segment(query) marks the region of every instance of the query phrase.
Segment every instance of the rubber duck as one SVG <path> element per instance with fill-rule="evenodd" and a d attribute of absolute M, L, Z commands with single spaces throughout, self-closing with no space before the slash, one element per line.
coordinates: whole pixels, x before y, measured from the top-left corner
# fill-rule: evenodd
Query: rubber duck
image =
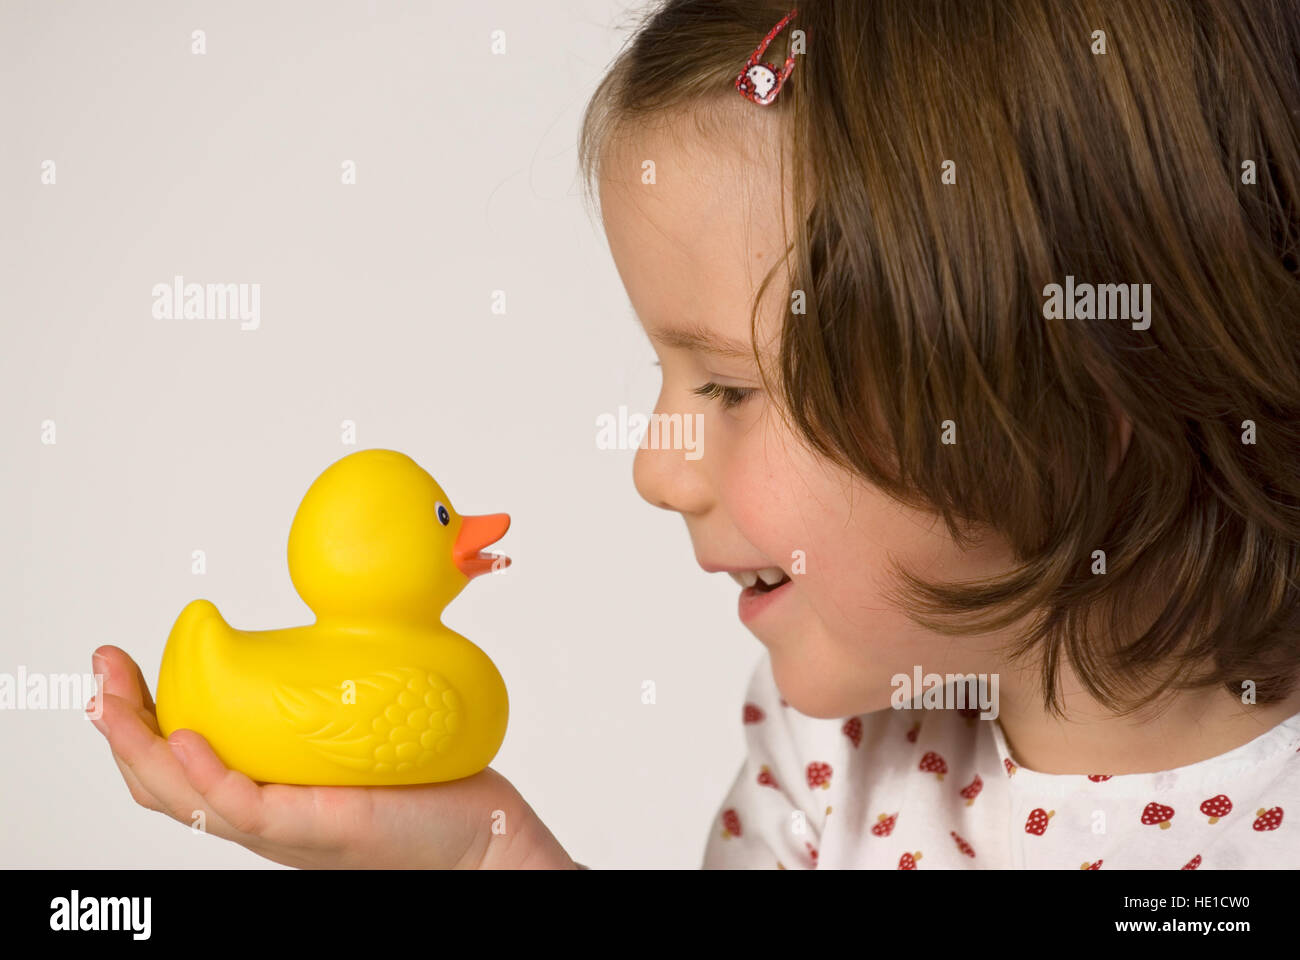
<path fill-rule="evenodd" d="M 509 709 L 504 681 L 490 658 L 470 641 L 441 624 L 443 608 L 476 576 L 509 565 L 509 557 L 482 552 L 508 531 L 509 515 L 459 515 L 436 480 L 404 453 L 371 448 L 345 456 L 327 468 L 311 485 L 294 516 L 288 539 L 288 568 L 296 591 L 317 617 L 312 625 L 256 632 L 232 629 L 211 602 L 199 598 L 184 608 L 169 634 L 162 660 L 156 698 L 157 718 L 164 737 L 182 727 L 202 733 L 226 765 L 262 782 L 319 785 L 397 785 L 449 781 L 473 775 L 489 765 L 504 739 Z"/>

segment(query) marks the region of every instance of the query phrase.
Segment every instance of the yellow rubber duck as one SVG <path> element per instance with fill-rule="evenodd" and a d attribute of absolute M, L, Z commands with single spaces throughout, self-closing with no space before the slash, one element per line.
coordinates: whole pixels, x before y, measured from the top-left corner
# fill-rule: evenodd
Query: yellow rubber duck
<path fill-rule="evenodd" d="M 195 600 L 182 611 L 169 636 L 163 656 L 156 696 L 157 718 L 164 737 L 180 727 L 200 732 L 226 764 L 257 781 L 317 785 L 396 785 L 448 781 L 472 775 L 489 765 L 504 739 L 509 709 L 504 681 L 490 658 L 471 642 L 441 624 L 442 611 L 472 577 L 509 564 L 509 558 L 480 552 L 506 534 L 509 515 L 466 516 L 458 514 L 437 482 L 408 456 L 391 450 L 372 449 L 354 453 L 329 466 L 309 488 L 293 520 L 287 549 L 290 574 L 297 592 L 317 616 L 314 625 L 258 632 L 232 629 L 209 600 Z"/>

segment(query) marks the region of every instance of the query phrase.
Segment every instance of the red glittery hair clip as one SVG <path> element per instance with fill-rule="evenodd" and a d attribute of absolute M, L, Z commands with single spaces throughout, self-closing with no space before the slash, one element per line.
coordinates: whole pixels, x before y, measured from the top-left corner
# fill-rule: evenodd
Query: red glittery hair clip
<path fill-rule="evenodd" d="M 778 70 L 774 64 L 760 60 L 774 38 L 798 14 L 796 9 L 791 11 L 772 28 L 750 57 L 735 82 L 736 89 L 748 99 L 757 104 L 765 106 L 773 101 L 794 69 L 795 60 L 793 55 L 788 55 L 782 69 Z"/>

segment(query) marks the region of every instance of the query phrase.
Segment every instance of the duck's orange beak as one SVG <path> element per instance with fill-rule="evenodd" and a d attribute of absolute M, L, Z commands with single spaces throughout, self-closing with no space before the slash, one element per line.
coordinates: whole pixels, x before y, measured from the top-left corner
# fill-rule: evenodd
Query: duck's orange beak
<path fill-rule="evenodd" d="M 457 568 L 469 578 L 500 568 L 510 564 L 510 559 L 504 555 L 482 554 L 482 549 L 497 541 L 507 532 L 510 522 L 509 514 L 500 514 L 472 516 L 461 515 L 462 525 L 453 548 L 453 558 Z"/>

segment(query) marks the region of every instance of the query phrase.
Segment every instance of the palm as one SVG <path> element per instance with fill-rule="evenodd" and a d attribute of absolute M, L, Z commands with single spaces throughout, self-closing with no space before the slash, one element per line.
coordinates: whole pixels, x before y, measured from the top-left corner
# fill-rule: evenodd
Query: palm
<path fill-rule="evenodd" d="M 108 739 L 121 773 L 136 801 L 190 826 L 200 823 L 207 832 L 235 841 L 274 861 L 297 867 L 475 866 L 506 861 L 502 854 L 526 828 L 541 824 L 508 780 L 489 768 L 465 779 L 439 784 L 389 787 L 324 787 L 258 783 L 224 765 L 199 733 L 177 730 L 168 741 L 161 736 L 152 699 L 137 664 L 122 650 L 108 645 L 97 650 L 97 672 L 108 673 L 101 692 L 103 717 L 95 724 Z M 543 828 L 527 830 L 530 843 L 541 833 L 553 845 L 555 839 Z M 516 850 L 516 861 L 526 857 Z"/>

